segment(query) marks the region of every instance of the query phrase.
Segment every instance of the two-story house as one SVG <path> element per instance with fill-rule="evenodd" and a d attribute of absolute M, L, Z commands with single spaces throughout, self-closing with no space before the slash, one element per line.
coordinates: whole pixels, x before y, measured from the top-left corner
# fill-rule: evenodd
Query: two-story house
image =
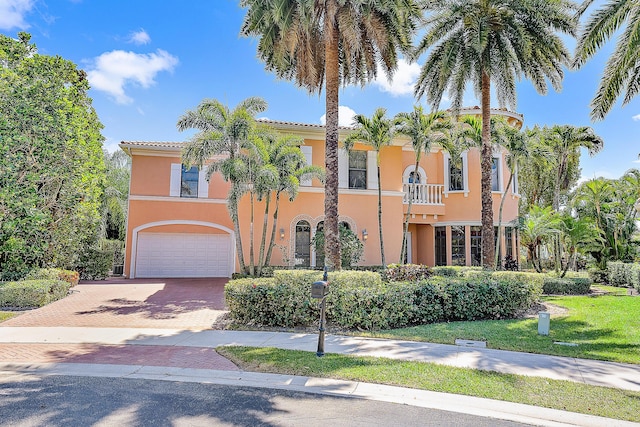
<path fill-rule="evenodd" d="M 238 270 L 234 228 L 227 209 L 228 184 L 216 172 L 207 183 L 204 171 L 194 167 L 187 170 L 181 163 L 181 143 L 165 142 L 123 142 L 119 145 L 132 158 L 125 264 L 125 275 L 131 278 L 154 277 L 226 277 Z M 391 145 L 381 150 L 381 184 L 385 255 L 388 262 L 399 262 L 403 230 L 409 198 L 413 198 L 409 229 L 407 262 L 431 265 L 479 265 L 481 258 L 481 225 L 480 153 L 475 147 L 463 152 L 460 159 L 453 159 L 439 147 L 433 147 L 430 153 L 426 152 L 415 171 L 415 156 L 409 139 L 397 136 Z M 363 265 L 381 264 L 377 212 L 378 194 L 375 153 L 367 146 L 357 144 L 351 152 L 339 149 L 339 220 L 349 227 L 364 243 Z M 276 230 L 277 247 L 270 264 L 297 267 L 322 265 L 322 257 L 310 243 L 314 233 L 324 225 L 324 186 L 317 180 L 302 182 L 298 196 L 293 202 L 282 200 Z M 324 167 L 324 126 L 270 121 L 269 125 L 284 133 L 294 134 L 304 139 L 301 149 L 308 163 Z M 513 188 L 507 193 L 503 210 L 501 256 L 508 254 L 517 259 L 517 231 L 507 224 L 517 217 L 519 197 L 516 177 Z M 494 152 L 492 176 L 494 216 L 497 225 L 499 205 L 509 178 L 505 150 Z M 244 196 L 239 205 L 240 227 L 245 260 L 249 259 L 249 200 Z M 495 109 L 491 114 L 504 116 L 514 126 L 522 126 L 522 115 Z M 256 250 L 262 231 L 262 216 L 253 222 Z M 461 114 L 479 115 L 479 108 L 464 109 Z M 344 139 L 352 129 L 340 128 L 340 140 Z M 264 212 L 261 204 L 254 212 Z"/>

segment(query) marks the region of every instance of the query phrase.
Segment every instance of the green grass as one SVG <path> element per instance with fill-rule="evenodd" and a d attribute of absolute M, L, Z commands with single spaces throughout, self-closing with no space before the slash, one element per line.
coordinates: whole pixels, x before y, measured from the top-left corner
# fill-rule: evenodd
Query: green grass
<path fill-rule="evenodd" d="M 15 312 L 0 311 L 0 322 L 2 322 L 11 318 L 17 315 L 17 313 Z"/>
<path fill-rule="evenodd" d="M 411 388 L 481 397 L 545 407 L 618 419 L 640 422 L 640 393 L 616 389 L 586 385 L 572 382 L 483 371 L 419 362 L 408 362 L 379 358 L 327 354 L 319 359 L 315 353 L 267 348 L 233 347 L 218 347 L 217 351 L 234 362 L 244 370 L 339 379 L 394 385 Z"/>
<path fill-rule="evenodd" d="M 378 337 L 453 344 L 456 339 L 485 340 L 489 348 L 535 353 L 612 361 L 625 363 L 640 364 L 640 297 L 606 295 L 602 296 L 564 296 L 544 297 L 546 301 L 569 309 L 568 313 L 551 317 L 550 336 L 542 336 L 537 333 L 537 318 L 527 319 L 440 323 L 369 333 L 365 335 Z M 554 344 L 554 341 L 577 343 L 577 348 Z"/>

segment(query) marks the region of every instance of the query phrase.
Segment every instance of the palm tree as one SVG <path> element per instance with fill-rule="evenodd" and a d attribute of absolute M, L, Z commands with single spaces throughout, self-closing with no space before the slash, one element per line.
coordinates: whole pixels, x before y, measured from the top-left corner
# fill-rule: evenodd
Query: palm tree
<path fill-rule="evenodd" d="M 580 35 L 573 64 L 577 68 L 583 66 L 621 27 L 625 26 L 617 40 L 615 49 L 606 65 L 595 96 L 591 103 L 591 119 L 596 120 L 602 120 L 609 112 L 617 100 L 624 91 L 623 105 L 627 104 L 637 95 L 640 88 L 640 69 L 638 65 L 640 60 L 640 39 L 638 35 L 640 23 L 640 9 L 636 0 L 611 0 L 595 11 L 588 19 L 583 31 Z M 585 0 L 581 7 L 580 14 L 584 13 L 594 0 Z"/>
<path fill-rule="evenodd" d="M 241 154 L 241 145 L 248 140 L 255 125 L 255 115 L 266 110 L 267 104 L 263 99 L 256 97 L 251 97 L 241 101 L 233 111 L 217 100 L 206 99 L 201 102 L 196 109 L 187 111 L 177 122 L 178 130 L 196 129 L 198 131 L 185 145 L 182 152 L 183 162 L 187 164 L 195 164 L 200 168 L 204 167 L 206 162 L 214 156 L 221 155 L 226 156 L 213 161 L 207 166 L 207 181 L 215 171 L 220 171 L 224 179 L 232 184 L 228 196 L 228 208 L 234 227 L 237 253 L 241 272 L 246 272 L 238 213 L 238 202 L 247 189 L 245 181 L 247 174 L 246 165 L 243 160 L 239 158 Z"/>
<path fill-rule="evenodd" d="M 326 258 L 332 268 L 339 269 L 341 264 L 338 224 L 338 122 L 339 86 L 354 83 L 364 84 L 376 76 L 379 64 L 389 76 L 397 66 L 397 48 L 408 53 L 411 36 L 422 13 L 415 0 L 381 0 L 373 2 L 365 2 L 357 0 L 298 0 L 241 0 L 240 6 L 248 8 L 241 30 L 243 36 L 259 36 L 258 55 L 265 63 L 266 69 L 275 72 L 278 77 L 293 80 L 311 93 L 325 91 L 326 104 L 325 183 L 325 248 Z"/>
<path fill-rule="evenodd" d="M 257 156 L 264 172 L 264 178 L 259 180 L 257 187 L 259 199 L 265 199 L 265 206 L 262 233 L 256 274 L 260 277 L 263 267 L 269 265 L 275 240 L 281 193 L 285 192 L 289 194 L 289 200 L 293 201 L 297 196 L 301 179 L 309 179 L 313 178 L 324 179 L 324 174 L 320 167 L 305 164 L 306 160 L 299 147 L 303 142 L 301 138 L 290 135 L 280 135 L 269 129 L 263 129 L 258 136 L 249 141 L 248 149 Z M 265 256 L 265 249 L 267 237 L 268 219 L 272 195 L 274 195 L 275 203 L 270 237 Z"/>
<path fill-rule="evenodd" d="M 386 266 L 384 249 L 382 223 L 382 201 L 380 173 L 380 152 L 383 147 L 390 145 L 395 132 L 393 121 L 385 117 L 386 109 L 382 108 L 377 108 L 371 118 L 359 114 L 354 117 L 354 122 L 355 130 L 344 140 L 344 146 L 349 152 L 357 141 L 369 146 L 376 152 L 376 162 L 378 197 L 378 218 L 381 260 L 383 266 Z"/>
<path fill-rule="evenodd" d="M 592 157 L 601 150 L 604 144 L 603 140 L 595 133 L 591 127 L 583 126 L 578 127 L 569 125 L 556 125 L 546 130 L 544 143 L 548 145 L 553 153 L 556 172 L 555 186 L 552 205 L 557 212 L 560 207 L 560 198 L 561 192 L 566 192 L 572 183 L 568 173 L 570 162 L 579 160 L 580 148 L 586 148 Z"/>
<path fill-rule="evenodd" d="M 417 172 L 423 153 L 429 153 L 434 143 L 442 143 L 449 138 L 449 132 L 451 128 L 451 122 L 446 112 L 440 111 L 424 114 L 422 106 L 414 106 L 413 112 L 409 113 L 400 113 L 396 115 L 395 120 L 397 127 L 397 133 L 405 135 L 410 138 L 415 158 L 414 173 L 418 173 Z M 414 196 L 409 196 L 408 201 L 407 214 L 405 219 L 403 231 L 403 241 L 399 263 L 403 264 L 407 253 L 407 234 Z M 414 188 L 411 195 L 417 194 L 418 180 L 413 180 Z"/>
<path fill-rule="evenodd" d="M 532 81 L 538 92 L 542 94 L 547 92 L 547 79 L 556 90 L 560 89 L 563 76 L 562 65 L 569 64 L 570 56 L 557 32 L 574 35 L 575 21 L 572 15 L 573 3 L 567 0 L 548 1 L 544 0 L 434 0 L 427 3 L 427 10 L 432 13 L 426 18 L 425 33 L 415 52 L 416 58 L 429 50 L 429 55 L 423 66 L 414 91 L 418 98 L 425 96 L 433 108 L 438 108 L 447 89 L 455 112 L 460 110 L 467 82 L 471 82 L 477 96 L 481 99 L 482 131 L 481 159 L 482 163 L 482 230 L 483 266 L 492 269 L 495 257 L 491 185 L 492 151 L 490 133 L 491 87 L 495 89 L 499 106 L 516 106 L 516 81 L 521 75 Z"/>
<path fill-rule="evenodd" d="M 568 254 L 566 262 L 560 277 L 564 277 L 572 262 L 575 266 L 576 259 L 579 252 L 591 252 L 596 251 L 601 247 L 604 240 L 601 235 L 601 231 L 595 224 L 591 218 L 575 218 L 570 215 L 566 214 L 561 217 L 561 235 L 565 249 Z"/>
<path fill-rule="evenodd" d="M 502 219 L 504 203 L 508 192 L 512 185 L 520 161 L 528 156 L 529 152 L 527 134 L 509 125 L 504 121 L 498 126 L 503 137 L 499 139 L 499 143 L 507 150 L 507 155 L 506 160 L 509 172 L 509 179 L 502 195 L 499 210 L 497 228 L 498 226 L 498 235 L 496 241 L 496 254 L 500 253 L 501 240 L 502 236 Z M 497 268 L 498 260 L 496 256 L 496 262 L 494 268 Z"/>
<path fill-rule="evenodd" d="M 551 237 L 557 235 L 561 229 L 561 222 L 555 211 L 550 206 L 543 208 L 537 206 L 533 206 L 530 212 L 519 219 L 519 226 L 521 242 L 528 249 L 528 256 L 537 272 L 542 272 L 542 267 L 539 258 L 538 252 L 541 245 Z M 538 260 L 538 264 L 536 266 L 536 260 Z"/>

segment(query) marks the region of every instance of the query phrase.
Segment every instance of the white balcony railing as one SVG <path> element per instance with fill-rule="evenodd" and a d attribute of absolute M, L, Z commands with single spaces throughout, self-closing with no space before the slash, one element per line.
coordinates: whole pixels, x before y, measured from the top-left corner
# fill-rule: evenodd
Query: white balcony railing
<path fill-rule="evenodd" d="M 421 205 L 442 205 L 444 185 L 440 184 L 421 184 L 403 183 L 404 201 L 405 204 L 409 202 L 409 198 L 412 198 L 412 204 Z"/>

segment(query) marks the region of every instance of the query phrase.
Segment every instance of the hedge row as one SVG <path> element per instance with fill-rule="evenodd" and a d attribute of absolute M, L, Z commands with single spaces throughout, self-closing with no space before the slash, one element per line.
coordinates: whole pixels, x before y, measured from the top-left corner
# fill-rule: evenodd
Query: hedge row
<path fill-rule="evenodd" d="M 11 282 L 0 282 L 0 307 L 25 308 L 41 307 L 49 303 L 60 299 L 66 296 L 71 286 L 69 282 L 56 279 L 37 279 L 35 280 L 26 280 Z"/>
<path fill-rule="evenodd" d="M 547 277 L 544 279 L 543 290 L 543 294 L 554 295 L 585 295 L 589 293 L 592 282 L 592 280 L 588 278 L 563 278 Z"/>
<path fill-rule="evenodd" d="M 505 318 L 513 317 L 519 311 L 530 307 L 542 294 L 542 277 L 534 274 L 507 272 L 478 275 L 474 277 L 435 277 L 415 282 L 383 282 L 379 274 L 371 272 L 342 271 L 329 274 L 330 294 L 327 300 L 327 321 L 338 328 L 385 329 L 452 320 L 471 320 Z M 321 279 L 322 274 L 317 271 L 276 271 L 273 278 L 231 280 L 225 288 L 226 300 L 233 320 L 243 324 L 288 327 L 313 325 L 318 319 L 318 301 L 310 298 L 310 284 Z"/>
<path fill-rule="evenodd" d="M 31 271 L 25 276 L 25 280 L 36 280 L 40 279 L 55 280 L 62 280 L 68 282 L 72 287 L 77 285 L 79 281 L 79 273 L 75 271 L 56 268 L 39 268 Z"/>
<path fill-rule="evenodd" d="M 633 287 L 640 292 L 640 264 L 634 263 L 612 262 L 607 263 L 607 281 L 611 286 L 628 287 Z"/>

